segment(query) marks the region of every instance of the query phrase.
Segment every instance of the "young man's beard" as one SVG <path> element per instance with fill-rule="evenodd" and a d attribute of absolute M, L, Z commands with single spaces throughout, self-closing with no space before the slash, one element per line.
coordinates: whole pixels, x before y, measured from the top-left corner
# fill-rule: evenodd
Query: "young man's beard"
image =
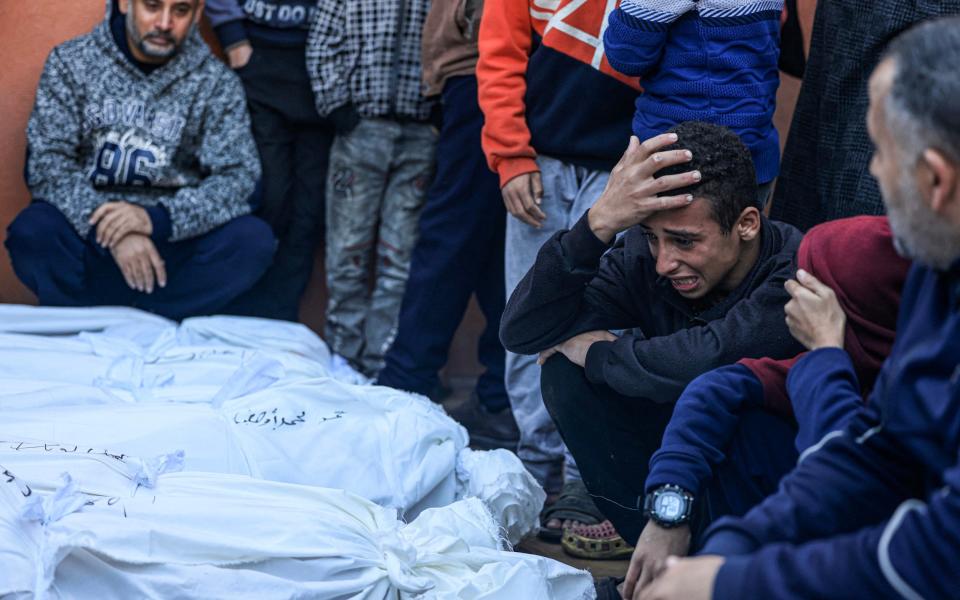
<path fill-rule="evenodd" d="M 886 206 L 897 252 L 905 257 L 938 270 L 947 270 L 960 256 L 960 232 L 956 231 L 951 225 L 927 207 L 921 199 L 921 192 L 914 183 L 907 169 L 897 179 L 896 190 L 884 190 L 884 195 L 889 193 L 895 195 Z"/>

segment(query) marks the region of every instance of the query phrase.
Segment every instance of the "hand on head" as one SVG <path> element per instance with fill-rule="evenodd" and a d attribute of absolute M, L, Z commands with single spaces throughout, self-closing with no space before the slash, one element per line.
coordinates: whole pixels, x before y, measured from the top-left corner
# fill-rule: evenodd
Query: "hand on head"
<path fill-rule="evenodd" d="M 612 171 L 605 190 L 587 214 L 591 229 L 603 242 L 609 242 L 619 233 L 643 221 L 656 212 L 684 207 L 694 199 L 690 194 L 658 196 L 663 193 L 696 184 L 702 176 L 697 170 L 655 178 L 656 173 L 664 168 L 689 162 L 693 159 L 692 152 L 683 149 L 664 151 L 659 150 L 677 142 L 678 138 L 675 133 L 666 133 L 647 140 L 642 143 L 635 137 L 631 137 L 627 150 Z"/>

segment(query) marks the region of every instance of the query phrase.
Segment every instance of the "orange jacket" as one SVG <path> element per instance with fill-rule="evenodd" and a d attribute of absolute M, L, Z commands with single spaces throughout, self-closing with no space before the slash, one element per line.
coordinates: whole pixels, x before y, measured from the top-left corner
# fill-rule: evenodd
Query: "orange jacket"
<path fill-rule="evenodd" d="M 612 69 L 603 54 L 602 35 L 608 14 L 619 4 L 618 0 L 486 0 L 479 35 L 480 58 L 477 67 L 480 106 L 485 116 L 482 143 L 490 168 L 499 174 L 501 186 L 518 175 L 538 171 L 526 117 L 527 68 L 534 48 L 534 35 L 539 36 L 543 46 L 566 55 L 639 91 L 639 78 L 623 76 Z M 630 133 L 624 132 L 624 148 Z M 569 110 L 574 111 L 579 107 L 571 106 Z"/>

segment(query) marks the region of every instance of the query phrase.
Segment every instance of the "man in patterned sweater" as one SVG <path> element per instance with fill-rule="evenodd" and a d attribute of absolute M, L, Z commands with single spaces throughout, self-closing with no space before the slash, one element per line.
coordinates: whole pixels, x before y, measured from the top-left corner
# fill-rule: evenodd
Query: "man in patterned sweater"
<path fill-rule="evenodd" d="M 174 319 L 215 312 L 254 283 L 269 265 L 276 244 L 267 224 L 249 215 L 249 199 L 261 174 L 240 82 L 208 49 L 195 29 L 203 0 L 112 0 L 105 20 L 91 32 L 55 47 L 46 61 L 28 128 L 27 184 L 34 200 L 10 225 L 6 242 L 17 275 L 45 305 L 78 306 L 107 304 L 136 306 Z"/>

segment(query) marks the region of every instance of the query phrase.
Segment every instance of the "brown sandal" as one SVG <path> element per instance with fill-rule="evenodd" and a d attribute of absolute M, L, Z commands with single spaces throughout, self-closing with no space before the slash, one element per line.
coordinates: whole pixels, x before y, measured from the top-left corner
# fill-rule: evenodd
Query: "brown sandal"
<path fill-rule="evenodd" d="M 632 555 L 634 547 L 629 545 L 617 532 L 608 519 L 599 524 L 593 525 L 579 525 L 564 530 L 561 544 L 563 549 L 566 553 L 579 558 L 594 560 L 606 560 L 627 558 Z"/>
<path fill-rule="evenodd" d="M 603 518 L 586 489 L 585 485 L 580 481 L 571 481 L 564 484 L 561 492 L 555 502 L 545 506 L 540 516 L 541 526 L 538 535 L 540 539 L 552 543 L 560 543 L 564 532 L 561 527 L 549 528 L 545 525 L 554 518 L 561 521 L 574 521 L 585 524 L 598 524 Z"/>

